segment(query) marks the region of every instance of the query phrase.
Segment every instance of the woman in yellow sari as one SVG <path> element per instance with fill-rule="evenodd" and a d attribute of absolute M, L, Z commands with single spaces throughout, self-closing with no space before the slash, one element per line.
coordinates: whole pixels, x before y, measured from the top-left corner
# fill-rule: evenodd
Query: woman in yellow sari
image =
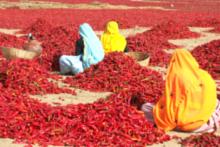
<path fill-rule="evenodd" d="M 169 131 L 174 129 L 183 131 L 196 132 L 210 132 L 215 130 L 219 126 L 220 116 L 220 104 L 217 98 L 216 87 L 215 81 L 212 78 L 207 72 L 199 68 L 199 66 L 197 62 L 190 52 L 184 49 L 177 49 L 173 54 L 171 59 L 166 78 L 164 94 L 156 104 L 154 107 L 151 103 L 147 103 L 142 106 L 142 110 L 146 113 L 146 117 L 151 121 L 152 121 L 156 124 L 158 128 L 167 131 Z"/>
<path fill-rule="evenodd" d="M 109 21 L 106 25 L 105 31 L 104 32 L 101 37 L 101 40 L 105 53 L 114 52 L 116 51 L 121 52 L 128 51 L 127 46 L 126 47 L 127 43 L 127 42 L 124 36 L 122 36 L 119 32 L 119 28 L 117 22 L 113 21 Z"/>

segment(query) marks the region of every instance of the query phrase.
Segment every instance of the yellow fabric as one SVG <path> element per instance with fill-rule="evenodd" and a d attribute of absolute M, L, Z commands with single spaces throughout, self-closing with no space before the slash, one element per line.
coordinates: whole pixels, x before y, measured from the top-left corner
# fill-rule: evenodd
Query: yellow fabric
<path fill-rule="evenodd" d="M 207 122 L 215 110 L 217 103 L 217 99 L 216 86 L 214 81 L 210 75 L 205 71 L 199 68 L 199 66 L 197 62 L 191 54 L 191 53 L 186 50 L 182 49 L 177 49 L 173 54 L 171 59 L 166 78 L 165 86 L 165 90 L 164 94 L 154 107 L 153 112 L 154 119 L 158 128 L 167 131 L 177 128 L 183 131 L 192 131 L 198 128 Z"/>
<path fill-rule="evenodd" d="M 117 51 L 119 52 L 124 51 L 127 43 L 125 37 L 120 34 L 119 31 L 118 25 L 117 22 L 113 21 L 111 21 L 107 23 L 106 28 L 104 32 L 101 37 L 101 41 L 105 52 L 106 53 Z"/>

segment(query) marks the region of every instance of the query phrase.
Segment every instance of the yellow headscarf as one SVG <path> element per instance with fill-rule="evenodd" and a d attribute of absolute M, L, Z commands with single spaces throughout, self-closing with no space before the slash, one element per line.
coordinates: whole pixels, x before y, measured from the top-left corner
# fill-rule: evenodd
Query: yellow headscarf
<path fill-rule="evenodd" d="M 216 87 L 215 83 L 211 76 L 205 71 L 199 68 L 199 66 L 197 62 L 191 54 L 191 53 L 186 50 L 182 49 L 177 49 L 174 53 L 171 59 L 166 79 L 165 88 L 165 92 L 161 99 L 158 101 L 153 110 L 154 119 L 158 128 L 168 131 L 177 128 L 183 131 L 192 131 L 198 128 L 207 122 L 215 110 L 217 104 L 217 100 Z"/>
<path fill-rule="evenodd" d="M 109 21 L 106 26 L 106 28 L 102 36 L 101 35 L 101 40 L 105 53 L 113 52 L 116 51 L 120 51 L 118 52 L 122 51 L 122 53 L 125 49 L 127 43 L 125 37 L 120 34 L 119 31 L 118 25 L 117 22 L 113 21 Z"/>

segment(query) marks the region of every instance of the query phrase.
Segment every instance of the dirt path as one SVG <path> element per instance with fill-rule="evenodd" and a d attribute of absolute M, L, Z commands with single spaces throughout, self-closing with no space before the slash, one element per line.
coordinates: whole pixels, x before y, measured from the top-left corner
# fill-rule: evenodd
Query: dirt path
<path fill-rule="evenodd" d="M 182 46 L 182 48 L 189 49 L 187 50 L 191 51 L 195 48 L 204 44 L 211 42 L 211 41 L 220 39 L 220 34 L 215 33 L 211 32 L 207 32 L 213 29 L 215 28 L 211 28 L 193 27 L 189 27 L 190 31 L 193 32 L 199 33 L 201 36 L 198 38 L 185 39 L 169 40 L 169 42 L 173 44 L 178 46 Z M 163 75 L 163 78 L 165 78 L 166 70 L 166 68 L 155 66 L 151 67 L 148 68 L 155 70 L 156 71 L 157 71 Z M 169 54 L 172 54 L 174 50 L 172 49 L 165 49 L 164 51 Z"/>
<path fill-rule="evenodd" d="M 20 29 L 6 29 L 0 28 L 0 32 L 3 33 L 11 35 L 16 35 L 14 36 L 20 37 L 19 33 L 18 36 L 16 33 L 20 31 Z"/>
<path fill-rule="evenodd" d="M 28 9 L 56 9 L 60 8 L 65 9 L 152 9 L 168 11 L 174 10 L 176 9 L 170 9 L 158 6 L 138 6 L 140 7 L 121 5 L 112 5 L 108 3 L 95 2 L 89 3 L 76 4 L 72 4 L 56 2 L 50 2 L 36 1 L 32 1 L 14 2 L 4 1 L 0 1 L 0 8 L 3 9 L 11 8 Z"/>
<path fill-rule="evenodd" d="M 212 30 L 215 28 L 206 28 L 194 27 L 190 27 L 190 31 L 195 32 L 201 34 L 201 37 L 197 38 L 189 39 L 170 40 L 168 41 L 171 43 L 175 45 L 181 46 L 191 51 L 196 47 L 201 45 L 205 44 L 214 40 L 220 39 L 220 34 L 215 33 L 211 32 L 206 32 Z"/>
<path fill-rule="evenodd" d="M 70 89 L 74 89 L 76 93 L 76 95 L 66 94 L 67 93 L 53 94 L 37 95 L 31 96 L 31 97 L 40 101 L 44 103 L 47 103 L 53 106 L 57 106 L 59 105 L 64 106 L 70 104 L 83 104 L 92 103 L 96 101 L 101 98 L 105 99 L 113 93 L 109 92 L 92 92 L 75 88 L 67 87 Z"/>

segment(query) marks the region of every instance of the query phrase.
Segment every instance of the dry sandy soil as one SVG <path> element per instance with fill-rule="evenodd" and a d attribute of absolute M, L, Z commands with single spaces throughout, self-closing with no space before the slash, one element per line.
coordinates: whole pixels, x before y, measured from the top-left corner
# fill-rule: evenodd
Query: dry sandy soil
<path fill-rule="evenodd" d="M 56 105 L 56 103 L 61 103 L 61 105 L 73 104 L 84 103 L 91 103 L 95 101 L 100 98 L 107 98 L 112 92 L 105 92 L 99 93 L 91 92 L 74 88 L 76 90 L 77 94 L 76 96 L 71 95 L 67 94 L 57 94 L 39 95 L 31 96 L 34 98 L 52 105 Z M 69 4 L 53 3 L 48 3 L 32 2 L 28 1 L 21 3 L 12 3 L 0 1 L 0 8 L 18 7 L 22 9 L 51 8 L 65 8 L 94 9 L 101 9 L 105 8 L 120 9 L 132 9 L 132 7 L 124 6 L 113 6 L 109 4 L 98 3 L 84 4 L 73 5 Z M 193 32 L 201 33 L 201 37 L 193 39 L 170 40 L 168 41 L 171 43 L 182 46 L 190 50 L 200 45 L 205 44 L 213 40 L 220 39 L 220 34 L 213 33 L 207 32 L 209 30 L 213 28 L 189 28 Z M 149 28 L 140 27 L 136 26 L 135 28 L 125 29 L 121 30 L 121 32 L 125 37 L 133 35 L 137 33 L 141 33 L 151 29 Z M 160 144 L 153 145 L 153 147 L 177 147 L 182 146 L 178 142 L 178 140 L 171 140 L 171 141 Z M 13 144 L 11 139 L 0 139 L 0 146 L 9 147 L 19 147 L 24 146 L 21 144 Z M 16 28 L 14 29 L 0 29 L 0 32 L 18 36 L 22 35 L 24 34 L 15 34 L 19 30 Z M 184 133 L 172 131 L 167 134 L 171 135 L 175 135 L 179 136 L 183 138 L 192 134 L 188 133 Z M 164 75 L 165 75 L 166 69 L 158 67 L 147 67 L 157 71 Z M 59 86 L 63 87 L 63 86 L 67 87 L 72 88 L 65 84 L 60 81 L 55 81 Z M 166 52 L 168 53 L 172 53 L 172 50 L 167 49 Z M 103 32 L 97 30 L 97 35 L 99 35 Z M 220 135 L 220 130 L 218 130 L 216 134 Z"/>
<path fill-rule="evenodd" d="M 145 6 L 135 7 L 123 5 L 112 5 L 108 3 L 94 2 L 87 4 L 71 4 L 55 2 L 51 2 L 33 1 L 27 1 L 29 0 L 21 2 L 16 2 L 0 1 L 0 8 L 4 9 L 9 8 L 29 9 L 49 9 L 47 8 L 54 9 L 60 8 L 65 9 L 72 9 L 70 8 L 79 9 L 138 9 L 154 9 L 167 11 L 174 10 L 176 9 L 169 9 L 157 6 Z"/>

